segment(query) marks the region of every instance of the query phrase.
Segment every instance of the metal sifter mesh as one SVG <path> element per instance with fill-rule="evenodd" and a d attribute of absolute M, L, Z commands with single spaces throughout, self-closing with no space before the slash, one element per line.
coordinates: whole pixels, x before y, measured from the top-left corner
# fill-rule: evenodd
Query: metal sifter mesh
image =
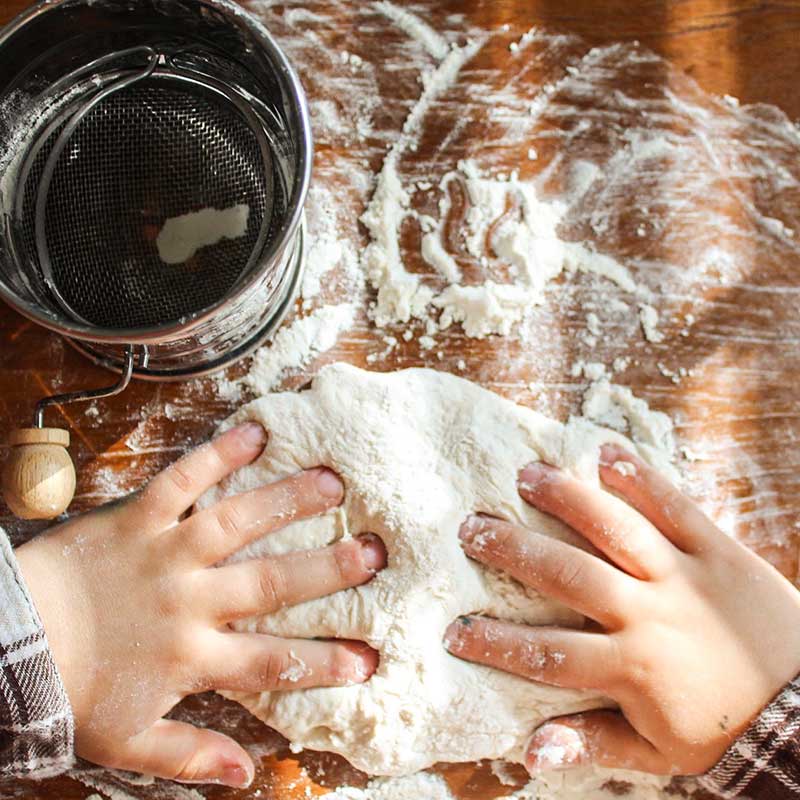
<path fill-rule="evenodd" d="M 307 103 L 297 74 L 265 25 L 232 0 L 35 0 L 30 8 L 0 32 L 0 298 L 31 319 L 62 336 L 95 362 L 129 375 L 151 380 L 176 380 L 215 371 L 242 358 L 269 339 L 291 308 L 302 281 L 305 252 L 303 208 L 310 180 L 313 149 Z"/>
<path fill-rule="evenodd" d="M 35 223 L 36 204 L 43 168 L 64 124 L 50 133 L 33 162 L 24 187 L 21 242 L 26 260 L 38 266 L 40 278 L 74 313 L 88 322 L 111 329 L 142 328 L 178 319 L 213 305 L 228 293 L 248 266 L 254 253 L 269 240 L 272 216 L 284 213 L 268 149 L 247 119 L 226 96 L 194 82 L 154 76 L 105 98 L 82 118 L 56 160 L 39 231 Z M 155 240 L 167 219 L 205 208 L 225 209 L 241 204 L 250 207 L 245 235 L 200 248 L 186 263 L 168 264 L 161 261 Z M 51 275 L 43 274 L 36 246 L 37 233 L 46 240 Z"/>

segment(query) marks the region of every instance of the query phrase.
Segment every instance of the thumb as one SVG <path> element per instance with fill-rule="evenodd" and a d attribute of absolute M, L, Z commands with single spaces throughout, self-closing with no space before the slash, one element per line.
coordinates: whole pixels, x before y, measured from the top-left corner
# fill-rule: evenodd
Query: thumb
<path fill-rule="evenodd" d="M 630 770 L 663 775 L 675 771 L 650 742 L 636 732 L 621 713 L 607 710 L 600 710 L 551 719 L 538 728 L 527 743 L 525 750 L 525 766 L 532 775 L 551 770 L 563 770 L 571 767 L 591 764 L 603 767 Z"/>
<path fill-rule="evenodd" d="M 173 720 L 161 719 L 144 731 L 130 739 L 112 766 L 118 769 L 133 771 L 186 783 L 217 783 L 238 788 L 246 787 L 252 782 L 254 773 L 253 762 L 244 749 L 230 738 L 220 733 Z"/>

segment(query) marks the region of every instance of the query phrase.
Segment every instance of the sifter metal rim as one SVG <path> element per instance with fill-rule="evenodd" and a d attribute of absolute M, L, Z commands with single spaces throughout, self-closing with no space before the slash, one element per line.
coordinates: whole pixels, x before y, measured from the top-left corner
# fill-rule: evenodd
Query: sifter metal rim
<path fill-rule="evenodd" d="M 267 340 L 274 335 L 291 310 L 303 279 L 306 259 L 307 237 L 306 224 L 303 216 L 294 245 L 294 251 L 288 263 L 291 279 L 284 289 L 280 304 L 260 328 L 237 348 L 210 362 L 205 362 L 202 368 L 196 369 L 155 370 L 135 364 L 133 368 L 133 377 L 143 381 L 164 382 L 182 381 L 191 378 L 199 378 L 219 371 L 250 355 Z M 114 359 L 93 349 L 87 341 L 65 337 L 67 342 L 80 353 L 94 363 L 116 373 L 123 373 L 123 360 Z"/>
<path fill-rule="evenodd" d="M 287 247 L 302 235 L 299 230 L 303 219 L 303 208 L 310 183 L 313 159 L 313 143 L 307 98 L 297 73 L 272 35 L 260 21 L 231 0 L 197 0 L 198 5 L 221 9 L 241 20 L 268 52 L 281 81 L 289 91 L 293 101 L 292 108 L 298 119 L 299 129 L 297 178 L 287 204 L 289 210 L 280 233 L 263 254 L 264 263 L 278 261 Z M 216 303 L 184 321 L 153 327 L 144 332 L 140 329 L 110 329 L 78 323 L 69 326 L 56 323 L 33 304 L 15 295 L 0 280 L 0 298 L 25 317 L 47 329 L 73 340 L 111 344 L 162 344 L 174 339 L 184 337 L 195 328 L 214 317 L 223 309 L 249 290 L 261 276 L 261 272 L 254 272 L 247 281 L 238 281 L 233 292 L 224 296 Z M 36 4 L 20 14 L 0 31 L 0 48 L 18 30 L 35 18 L 57 7 L 74 4 L 76 0 L 39 0 Z M 299 283 L 299 274 L 302 270 L 299 266 L 293 284 Z M 237 349 L 237 359 L 245 354 Z M 217 363 L 209 372 L 221 368 Z M 88 356 L 97 360 L 97 356 L 87 352 Z M 262 336 L 261 342 L 268 336 L 268 332 Z"/>

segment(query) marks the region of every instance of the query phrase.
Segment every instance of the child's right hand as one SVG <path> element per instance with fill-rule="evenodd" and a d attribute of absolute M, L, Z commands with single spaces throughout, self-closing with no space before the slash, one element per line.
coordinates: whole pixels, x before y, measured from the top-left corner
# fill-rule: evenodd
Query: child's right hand
<path fill-rule="evenodd" d="M 200 495 L 236 469 L 253 461 L 262 451 L 267 437 L 261 427 L 252 423 L 235 428 L 183 458 L 156 477 L 142 492 L 59 525 L 16 550 L 18 561 L 42 620 L 74 712 L 77 755 L 99 764 L 187 782 L 218 782 L 233 786 L 246 786 L 253 778 L 253 761 L 236 742 L 219 733 L 163 718 L 184 696 L 212 689 L 256 692 L 365 682 L 375 670 L 379 655 L 362 642 L 290 640 L 264 635 L 232 632 L 227 623 L 368 582 L 387 560 L 381 541 L 369 536 L 320 549 L 219 567 L 213 566 L 248 543 L 297 520 L 322 513 L 341 502 L 344 490 L 337 476 L 325 469 L 310 470 L 222 502 L 180 521 Z M 302 661 L 305 675 L 298 680 L 296 667 Z"/>
<path fill-rule="evenodd" d="M 711 768 L 765 706 L 800 669 L 800 593 L 778 571 L 735 540 L 726 536 L 686 497 L 643 460 L 614 444 L 602 447 L 599 475 L 609 492 L 544 463 L 531 464 L 520 473 L 519 493 L 528 503 L 568 524 L 595 549 L 589 551 L 492 517 L 472 517 L 459 533 L 467 555 L 508 573 L 522 583 L 569 606 L 593 621 L 584 630 L 520 625 L 484 617 L 465 617 L 450 626 L 445 643 L 455 655 L 553 686 L 592 690 L 615 700 L 622 711 L 597 710 L 549 720 L 536 731 L 527 746 L 526 764 L 531 772 L 588 764 L 663 774 L 699 774 Z"/>

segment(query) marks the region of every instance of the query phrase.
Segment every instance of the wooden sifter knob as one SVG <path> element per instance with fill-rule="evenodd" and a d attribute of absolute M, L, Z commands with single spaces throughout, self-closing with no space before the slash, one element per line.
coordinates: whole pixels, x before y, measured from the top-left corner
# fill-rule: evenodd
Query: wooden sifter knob
<path fill-rule="evenodd" d="M 3 495 L 6 503 L 15 515 L 24 519 L 52 519 L 65 511 L 74 496 L 76 481 L 76 473 L 70 456 L 67 450 L 70 440 L 69 431 L 53 428 L 27 428 L 14 431 L 10 438 L 11 451 L 2 472 Z"/>

